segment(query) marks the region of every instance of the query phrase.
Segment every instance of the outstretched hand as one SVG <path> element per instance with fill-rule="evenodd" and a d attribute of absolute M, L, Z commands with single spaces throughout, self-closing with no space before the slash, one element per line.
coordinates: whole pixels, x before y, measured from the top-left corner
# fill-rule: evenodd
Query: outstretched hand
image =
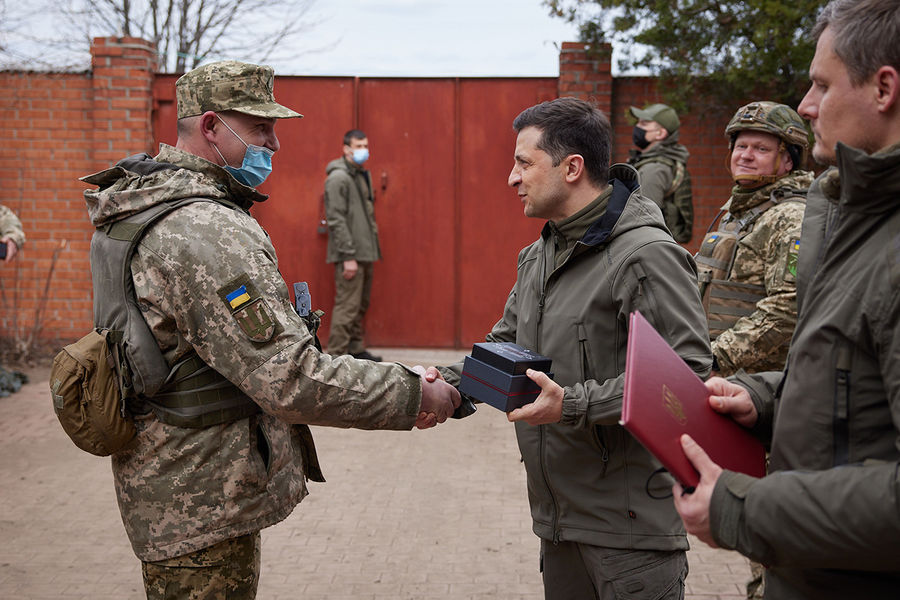
<path fill-rule="evenodd" d="M 719 547 L 712 538 L 710 523 L 710 506 L 712 494 L 718 479 L 722 472 L 722 468 L 711 460 L 705 451 L 688 434 L 683 434 L 680 439 L 682 448 L 688 459 L 700 475 L 700 482 L 691 494 L 683 494 L 680 484 L 676 483 L 673 487 L 673 495 L 675 507 L 682 519 L 686 530 L 713 548 Z"/>
<path fill-rule="evenodd" d="M 507 413 L 507 417 L 510 422 L 523 421 L 532 426 L 559 422 L 562 416 L 562 406 L 564 394 L 563 388 L 544 373 L 529 368 L 525 374 L 541 387 L 541 392 L 535 401 Z"/>
<path fill-rule="evenodd" d="M 422 380 L 422 399 L 418 416 L 415 425 L 418 429 L 426 429 L 446 421 L 460 404 L 461 398 L 457 389 L 444 381 L 434 367 L 430 367 L 427 371 L 421 366 L 417 366 L 412 369 L 419 374 Z"/>

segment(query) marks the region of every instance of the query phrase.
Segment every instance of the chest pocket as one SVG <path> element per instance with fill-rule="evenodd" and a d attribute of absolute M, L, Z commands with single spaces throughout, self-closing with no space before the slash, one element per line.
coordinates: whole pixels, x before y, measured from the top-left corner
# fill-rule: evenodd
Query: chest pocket
<path fill-rule="evenodd" d="M 714 340 L 724 331 L 731 328 L 740 318 L 750 315 L 755 311 L 757 302 L 766 297 L 765 286 L 728 281 L 731 273 L 740 240 L 752 231 L 752 223 L 746 224 L 736 220 L 730 220 L 726 218 L 719 230 L 711 234 L 707 234 L 695 259 L 698 271 L 698 281 L 703 306 L 707 316 L 710 339 Z"/>

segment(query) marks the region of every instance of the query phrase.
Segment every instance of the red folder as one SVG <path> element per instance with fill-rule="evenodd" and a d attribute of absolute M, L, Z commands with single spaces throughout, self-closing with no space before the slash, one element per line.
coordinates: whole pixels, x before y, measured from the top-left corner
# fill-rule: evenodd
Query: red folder
<path fill-rule="evenodd" d="M 680 436 L 686 432 L 704 449 L 713 461 L 728 470 L 741 472 L 757 477 L 765 476 L 765 450 L 762 444 L 745 429 L 729 417 L 716 412 L 708 404 L 709 395 L 703 382 L 638 311 L 631 314 L 629 327 L 621 424 L 658 459 L 667 470 L 686 488 L 694 488 L 699 482 L 699 475 L 686 457 L 680 444 Z"/>

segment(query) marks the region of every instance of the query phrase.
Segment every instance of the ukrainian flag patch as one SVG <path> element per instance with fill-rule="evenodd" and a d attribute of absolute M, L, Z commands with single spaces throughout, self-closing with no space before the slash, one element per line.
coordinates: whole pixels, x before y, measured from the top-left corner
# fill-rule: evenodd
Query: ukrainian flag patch
<path fill-rule="evenodd" d="M 236 309 L 250 300 L 250 297 L 245 286 L 241 285 L 236 289 L 226 295 L 226 299 L 232 309 Z"/>
<path fill-rule="evenodd" d="M 217 290 L 217 294 L 227 309 L 235 328 L 225 327 L 224 331 L 228 334 L 240 332 L 244 336 L 254 342 L 263 343 L 270 341 L 276 333 L 283 331 L 283 327 L 278 323 L 270 306 L 259 292 L 247 274 L 243 273 Z"/>

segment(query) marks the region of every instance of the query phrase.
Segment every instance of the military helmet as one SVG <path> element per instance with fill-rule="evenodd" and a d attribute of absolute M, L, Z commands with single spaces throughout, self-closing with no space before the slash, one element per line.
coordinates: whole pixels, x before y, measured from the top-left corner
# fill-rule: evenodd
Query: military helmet
<path fill-rule="evenodd" d="M 784 142 L 794 164 L 794 169 L 802 168 L 806 163 L 809 146 L 809 138 L 805 123 L 795 110 L 786 105 L 768 101 L 756 101 L 741 107 L 732 118 L 726 127 L 725 134 L 729 141 L 729 147 L 732 148 L 738 132 L 745 130 L 753 130 L 760 131 L 774 135 Z"/>

